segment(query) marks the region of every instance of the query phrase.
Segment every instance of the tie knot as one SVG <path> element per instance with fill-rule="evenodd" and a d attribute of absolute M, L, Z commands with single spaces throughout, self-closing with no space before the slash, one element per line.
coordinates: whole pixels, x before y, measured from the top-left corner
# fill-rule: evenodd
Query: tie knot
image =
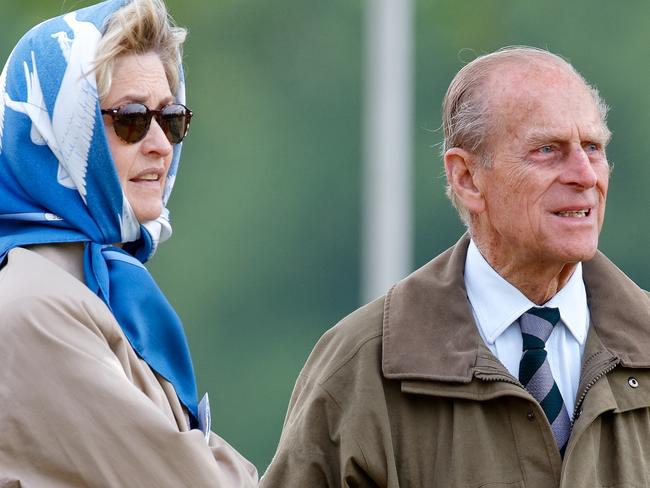
<path fill-rule="evenodd" d="M 543 349 L 554 327 L 560 319 L 559 309 L 546 307 L 542 308 L 534 307 L 525 312 L 519 319 L 523 342 L 523 350 L 534 349 Z"/>

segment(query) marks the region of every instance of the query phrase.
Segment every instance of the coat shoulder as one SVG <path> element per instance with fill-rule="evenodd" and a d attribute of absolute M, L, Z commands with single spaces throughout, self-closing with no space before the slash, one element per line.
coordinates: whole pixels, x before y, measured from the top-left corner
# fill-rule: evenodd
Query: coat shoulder
<path fill-rule="evenodd" d="M 35 252 L 22 248 L 14 248 L 8 254 L 6 263 L 0 271 L 0 302 L 5 307 L 23 298 L 34 299 L 45 297 L 75 297 L 82 299 L 96 296 L 81 281 L 53 262 Z"/>
<path fill-rule="evenodd" d="M 373 363 L 379 365 L 381 361 L 381 346 L 385 297 L 380 297 L 348 315 L 323 335 L 314 347 L 304 368 L 302 374 L 320 383 L 326 382 L 343 368 L 355 362 Z"/>
<path fill-rule="evenodd" d="M 7 261 L 0 271 L 0 303 L 3 313 L 0 323 L 0 336 L 21 337 L 25 338 L 35 333 L 63 334 L 67 331 L 89 329 L 104 340 L 119 339 L 118 327 L 108 307 L 80 280 L 53 262 L 35 252 L 21 248 L 15 248 L 8 253 Z"/>

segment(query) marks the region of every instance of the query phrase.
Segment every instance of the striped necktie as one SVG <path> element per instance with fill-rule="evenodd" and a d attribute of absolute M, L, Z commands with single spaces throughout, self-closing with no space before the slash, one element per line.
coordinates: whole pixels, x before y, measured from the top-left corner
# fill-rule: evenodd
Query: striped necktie
<path fill-rule="evenodd" d="M 540 404 L 546 415 L 561 455 L 563 456 L 569 438 L 571 427 L 570 419 L 560 392 L 551 372 L 545 348 L 545 344 L 555 326 L 560 319 L 559 308 L 539 308 L 533 307 L 521 316 L 519 320 L 523 341 L 523 353 L 519 370 L 519 380 L 529 392 Z"/>

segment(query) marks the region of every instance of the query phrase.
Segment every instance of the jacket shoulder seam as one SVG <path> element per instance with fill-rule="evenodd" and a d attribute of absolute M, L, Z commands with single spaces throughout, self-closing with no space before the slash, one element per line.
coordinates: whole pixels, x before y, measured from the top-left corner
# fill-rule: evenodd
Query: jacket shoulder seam
<path fill-rule="evenodd" d="M 375 339 L 382 337 L 382 333 L 379 332 L 365 338 L 358 342 L 353 349 L 342 358 L 341 362 L 334 366 L 320 378 L 317 378 L 308 374 L 305 374 L 306 377 L 311 379 L 321 386 L 328 382 L 331 378 L 333 376 L 347 365 L 354 359 L 367 343 Z"/>

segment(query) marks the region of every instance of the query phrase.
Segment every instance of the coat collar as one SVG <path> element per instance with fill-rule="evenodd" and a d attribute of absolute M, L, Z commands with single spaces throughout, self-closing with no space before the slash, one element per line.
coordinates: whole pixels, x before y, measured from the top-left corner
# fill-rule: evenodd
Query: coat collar
<path fill-rule="evenodd" d="M 592 325 L 605 348 L 620 359 L 623 366 L 632 367 L 650 367 L 650 298 L 647 292 L 639 287 L 606 257 L 599 252 L 592 260 L 584 263 L 583 270 Z"/>
<path fill-rule="evenodd" d="M 395 285 L 387 294 L 384 306 L 382 368 L 385 377 L 393 379 L 432 380 L 469 383 L 476 372 L 494 371 L 506 374 L 505 370 L 482 342 L 474 321 L 464 285 L 463 272 L 469 238 L 466 233 L 455 245 Z M 599 252 L 593 259 L 582 264 L 591 318 L 590 335 L 596 335 L 598 340 L 588 341 L 587 346 L 591 344 L 619 358 L 624 366 L 650 368 L 650 297 Z M 585 360 L 598 352 L 585 349 Z"/>

